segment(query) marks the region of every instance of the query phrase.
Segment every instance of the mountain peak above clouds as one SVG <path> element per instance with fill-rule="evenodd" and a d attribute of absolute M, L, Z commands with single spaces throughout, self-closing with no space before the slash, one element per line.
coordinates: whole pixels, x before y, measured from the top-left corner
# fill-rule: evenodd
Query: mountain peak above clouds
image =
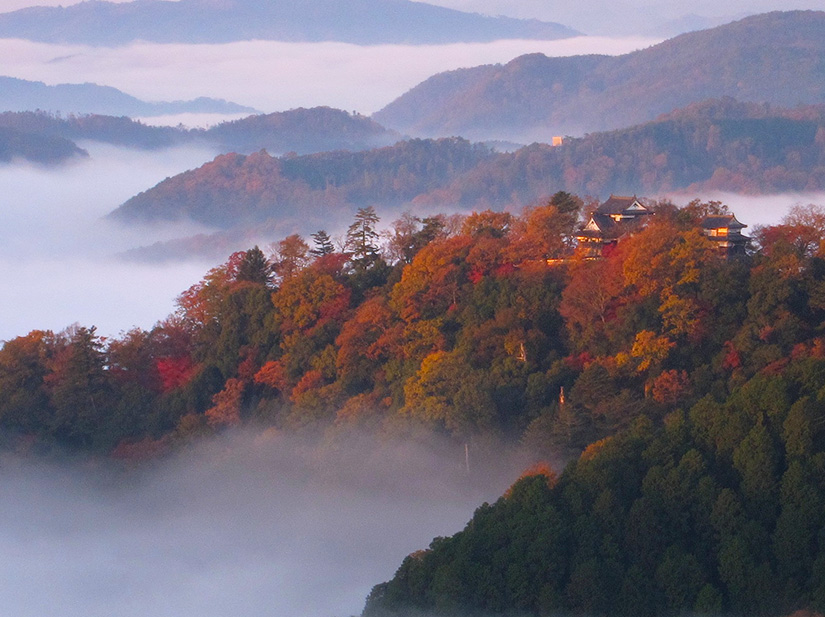
<path fill-rule="evenodd" d="M 0 14 L 0 37 L 25 39 L 43 42 L 117 46 L 140 40 L 159 43 L 222 43 L 246 40 L 264 40 L 302 42 L 336 41 L 357 44 L 430 44 L 460 42 L 483 42 L 502 39 L 527 39 L 550 40 L 575 36 L 580 33 L 557 23 L 501 17 L 490 17 L 407 0 L 304 0 L 300 3 L 289 0 L 136 0 L 120 3 L 94 0 L 66 7 L 36 7 Z"/>

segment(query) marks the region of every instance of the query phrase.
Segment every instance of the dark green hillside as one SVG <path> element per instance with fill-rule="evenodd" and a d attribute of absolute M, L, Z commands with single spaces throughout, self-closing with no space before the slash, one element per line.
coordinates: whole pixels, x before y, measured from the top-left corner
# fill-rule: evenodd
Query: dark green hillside
<path fill-rule="evenodd" d="M 793 363 L 782 374 L 759 375 L 736 389 L 723 401 L 708 395 L 688 411 L 671 412 L 660 429 L 643 420 L 620 434 L 589 446 L 578 460 L 568 466 L 557 482 L 553 474 L 525 476 L 494 504 L 481 506 L 463 531 L 450 538 L 436 538 L 429 548 L 406 557 L 393 579 L 372 589 L 363 617 L 387 617 L 396 615 L 549 614 L 628 615 L 718 614 L 779 616 L 804 608 L 825 609 L 825 407 L 823 403 L 825 363 L 820 359 Z"/>
<path fill-rule="evenodd" d="M 549 58 L 539 54 L 519 57 L 507 64 L 460 70 L 433 76 L 373 115 L 382 124 L 410 134 L 431 136 L 459 134 L 472 139 L 549 140 L 551 136 L 601 131 L 649 121 L 662 114 L 700 100 L 729 96 L 741 100 L 786 105 L 825 103 L 825 13 L 816 11 L 789 11 L 760 15 L 708 30 L 685 34 L 649 48 L 616 57 Z"/>

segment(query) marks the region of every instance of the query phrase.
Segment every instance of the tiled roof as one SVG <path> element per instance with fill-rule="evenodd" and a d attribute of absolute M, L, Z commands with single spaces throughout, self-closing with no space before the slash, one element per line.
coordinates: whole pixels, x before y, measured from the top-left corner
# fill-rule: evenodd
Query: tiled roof
<path fill-rule="evenodd" d="M 619 196 L 611 195 L 609 199 L 599 206 L 596 211 L 598 214 L 611 215 L 611 214 L 616 215 L 621 214 L 633 205 L 638 199 L 634 196 L 630 197 L 626 196 Z"/>
<path fill-rule="evenodd" d="M 718 216 L 709 216 L 704 218 L 700 223 L 700 227 L 704 229 L 717 229 L 721 228 L 740 229 L 747 227 L 736 219 L 734 215 L 722 215 Z"/>

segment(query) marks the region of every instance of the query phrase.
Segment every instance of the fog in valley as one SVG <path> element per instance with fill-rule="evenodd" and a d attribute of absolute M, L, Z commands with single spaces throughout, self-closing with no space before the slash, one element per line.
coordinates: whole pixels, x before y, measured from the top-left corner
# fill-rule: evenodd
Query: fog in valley
<path fill-rule="evenodd" d="M 152 152 L 141 152 L 83 142 L 91 157 L 56 168 L 47 168 L 21 163 L 0 166 L 0 295 L 0 341 L 36 329 L 60 330 L 76 321 L 87 326 L 97 325 L 101 334 L 111 337 L 134 326 L 149 327 L 170 313 L 176 296 L 199 279 L 211 264 L 196 261 L 171 264 L 134 264 L 115 258 L 116 254 L 129 248 L 204 230 L 189 224 L 171 225 L 157 228 L 119 226 L 102 218 L 128 198 L 170 176 L 200 165 L 214 156 L 214 152 L 195 148 L 183 148 Z"/>
<path fill-rule="evenodd" d="M 598 53 L 616 55 L 652 45 L 662 39 L 625 35 L 620 37 L 581 37 L 556 41 L 535 41 L 507 40 L 488 43 L 417 46 L 393 45 L 363 46 L 340 43 L 291 43 L 256 41 L 213 45 L 168 45 L 141 43 L 115 48 L 57 45 L 0 39 L 0 54 L 5 60 L 1 73 L 8 76 L 54 84 L 90 82 L 115 87 L 133 96 L 150 101 L 188 100 L 203 96 L 226 99 L 267 112 L 323 105 L 368 114 L 375 112 L 433 74 L 443 71 L 494 63 L 505 63 L 522 54 L 538 52 L 558 56 Z"/>
<path fill-rule="evenodd" d="M 406 554 L 427 546 L 434 536 L 452 534 L 461 529 L 481 502 L 495 500 L 526 465 L 527 458 L 497 446 L 495 458 L 476 460 L 476 449 L 471 448 L 471 474 L 465 471 L 463 446 L 433 447 L 403 443 L 378 443 L 354 436 L 325 447 L 324 454 L 292 438 L 264 435 L 233 434 L 186 450 L 170 459 L 134 471 L 111 471 L 112 464 L 38 464 L 5 456 L 0 464 L 0 579 L 3 583 L 3 612 L 16 617 L 147 617 L 224 617 L 229 616 L 328 617 L 358 614 L 373 584 L 390 579 Z"/>
<path fill-rule="evenodd" d="M 672 200 L 677 206 L 684 206 L 694 199 L 699 199 L 703 201 L 718 201 L 728 206 L 729 210 L 734 213 L 739 221 L 749 227 L 743 231 L 747 236 L 751 233 L 754 227 L 780 224 L 782 220 L 792 207 L 799 205 L 805 206 L 811 204 L 825 206 L 825 192 L 790 193 L 773 195 L 746 195 L 734 193 L 713 191 L 714 192 L 682 193 L 663 196 Z"/>

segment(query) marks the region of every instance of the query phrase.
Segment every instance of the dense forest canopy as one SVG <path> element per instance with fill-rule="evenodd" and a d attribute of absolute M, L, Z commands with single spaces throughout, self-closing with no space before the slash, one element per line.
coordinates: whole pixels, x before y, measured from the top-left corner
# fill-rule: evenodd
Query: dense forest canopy
<path fill-rule="evenodd" d="M 62 333 L 36 331 L 6 342 L 0 353 L 0 423 L 6 435 L 28 436 L 41 443 L 108 451 L 141 443 L 168 444 L 180 436 L 256 420 L 298 430 L 307 427 L 335 430 L 350 426 L 382 431 L 403 431 L 415 425 L 460 439 L 488 433 L 519 439 L 540 449 L 577 449 L 630 425 L 640 415 L 658 421 L 675 405 L 691 405 L 706 395 L 720 398 L 762 371 L 783 372 L 791 358 L 819 358 L 825 268 L 818 252 L 825 230 L 819 208 L 797 208 L 786 224 L 757 230 L 756 253 L 725 260 L 696 226 L 701 215 L 724 212 L 722 205 L 693 203 L 681 210 L 663 202 L 644 230 L 624 238 L 599 261 L 576 257 L 571 240 L 585 206 L 579 198 L 561 191 L 542 204 L 514 214 L 484 210 L 467 216 L 402 217 L 379 235 L 379 216 L 373 208 L 360 209 L 340 249 L 323 230 L 306 239 L 294 234 L 269 247 L 239 252 L 180 296 L 177 311 L 150 330 L 134 330 L 103 341 L 92 327 L 75 326 Z"/>

